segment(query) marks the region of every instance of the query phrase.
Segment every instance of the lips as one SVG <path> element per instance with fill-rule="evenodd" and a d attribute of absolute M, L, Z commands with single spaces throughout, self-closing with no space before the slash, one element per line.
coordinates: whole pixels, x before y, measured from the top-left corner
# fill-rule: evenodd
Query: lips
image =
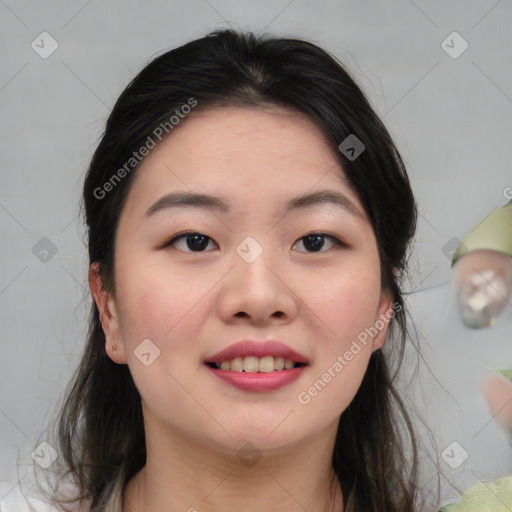
<path fill-rule="evenodd" d="M 291 360 L 296 363 L 310 364 L 308 358 L 280 341 L 274 340 L 259 341 L 246 339 L 236 342 L 225 349 L 205 359 L 204 364 L 213 363 L 219 364 L 223 361 L 231 360 L 240 357 L 252 356 L 260 358 L 267 356 L 280 357 Z"/>

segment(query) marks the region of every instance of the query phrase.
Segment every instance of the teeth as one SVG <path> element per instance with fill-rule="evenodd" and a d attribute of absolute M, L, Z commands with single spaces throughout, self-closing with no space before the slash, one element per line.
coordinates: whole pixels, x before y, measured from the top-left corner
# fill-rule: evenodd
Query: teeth
<path fill-rule="evenodd" d="M 285 359 L 284 364 L 284 368 L 286 369 L 290 369 L 294 367 L 294 362 L 288 359 Z"/>
<path fill-rule="evenodd" d="M 245 358 L 241 357 L 237 357 L 232 360 L 225 360 L 220 363 L 220 369 L 233 371 L 253 373 L 257 372 L 268 373 L 276 370 L 291 369 L 295 367 L 296 363 L 292 360 L 281 357 L 265 356 L 260 358 L 253 356 L 246 356 Z"/>
<path fill-rule="evenodd" d="M 243 362 L 243 368 L 245 372 L 258 372 L 259 370 L 259 359 L 256 357 L 250 356 L 246 356 Z"/>

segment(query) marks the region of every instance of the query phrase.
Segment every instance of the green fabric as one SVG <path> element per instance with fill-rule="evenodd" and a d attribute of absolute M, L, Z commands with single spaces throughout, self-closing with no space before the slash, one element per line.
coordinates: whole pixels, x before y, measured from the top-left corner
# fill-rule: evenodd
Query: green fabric
<path fill-rule="evenodd" d="M 498 372 L 502 375 L 508 379 L 512 381 L 512 369 L 508 369 L 510 370 L 497 370 L 497 372 Z"/>
<path fill-rule="evenodd" d="M 495 210 L 490 214 L 481 222 L 467 235 L 454 253 L 451 264 L 453 266 L 459 258 L 468 252 L 478 249 L 493 249 L 512 256 L 512 201 L 506 205 Z"/>
<path fill-rule="evenodd" d="M 512 512 L 512 475 L 500 478 L 493 482 L 480 482 L 474 485 L 465 492 L 463 494 L 461 502 L 457 504 L 448 505 L 441 508 L 440 512 Z"/>

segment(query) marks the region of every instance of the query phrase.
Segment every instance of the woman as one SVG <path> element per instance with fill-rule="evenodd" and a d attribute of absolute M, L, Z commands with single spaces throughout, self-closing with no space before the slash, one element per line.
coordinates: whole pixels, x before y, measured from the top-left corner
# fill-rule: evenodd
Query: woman
<path fill-rule="evenodd" d="M 383 511 L 413 511 L 419 508 L 417 441 L 407 413 L 393 383 L 391 364 L 401 362 L 406 336 L 406 319 L 400 283 L 416 224 L 416 205 L 402 160 L 389 135 L 357 85 L 333 57 L 309 42 L 220 30 L 157 57 L 143 69 L 118 98 L 86 176 L 83 196 L 89 233 L 90 285 L 94 300 L 87 346 L 60 413 L 56 474 L 73 479 L 86 511 L 151 512 L 166 510 Z"/>

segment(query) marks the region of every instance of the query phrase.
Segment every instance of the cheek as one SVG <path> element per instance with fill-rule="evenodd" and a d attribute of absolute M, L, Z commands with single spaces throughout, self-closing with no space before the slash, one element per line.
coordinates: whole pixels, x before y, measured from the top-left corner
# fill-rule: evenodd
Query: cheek
<path fill-rule="evenodd" d="M 200 329 L 204 321 L 208 306 L 211 308 L 207 295 L 212 285 L 211 279 L 219 277 L 204 275 L 167 267 L 160 263 L 142 260 L 132 257 L 120 271 L 117 283 L 120 318 L 125 328 L 124 338 L 132 352 L 140 342 L 147 338 L 153 341 L 161 351 L 161 356 L 158 361 L 162 364 L 176 359 L 174 356 L 182 357 L 187 351 L 189 359 L 194 348 L 194 340 L 201 339 L 196 331 Z"/>
<path fill-rule="evenodd" d="M 366 261 L 361 259 L 359 264 L 347 265 L 336 274 L 336 278 L 322 279 L 317 280 L 314 294 L 310 292 L 303 296 L 309 298 L 308 305 L 318 318 L 315 340 L 315 362 L 308 386 L 312 387 L 303 390 L 315 405 L 315 413 L 331 417 L 341 414 L 353 399 L 364 377 L 372 351 L 371 340 L 372 329 L 378 317 L 377 309 L 380 297 L 380 268 L 377 261 L 369 257 Z"/>
<path fill-rule="evenodd" d="M 212 285 L 204 281 L 192 280 L 190 275 L 185 272 L 171 272 L 159 265 L 148 262 L 142 265 L 140 260 L 133 257 L 129 261 L 125 259 L 125 266 L 118 272 L 117 287 L 119 316 L 123 326 L 123 338 L 126 349 L 127 363 L 137 388 L 146 403 L 157 409 L 168 410 L 174 401 L 179 400 L 181 389 L 172 377 L 178 375 L 182 362 L 195 358 L 195 341 L 200 339 L 198 332 L 202 324 L 200 317 L 205 314 L 206 300 L 200 301 Z M 142 353 L 138 346 L 149 347 L 150 358 L 158 354 L 147 367 L 137 356 Z M 152 342 L 141 345 L 147 338 Z"/>
<path fill-rule="evenodd" d="M 370 264 L 364 265 L 348 266 L 334 275 L 318 276 L 310 283 L 304 283 L 304 287 L 301 292 L 304 300 L 325 324 L 328 335 L 326 349 L 336 341 L 339 346 L 375 322 L 380 295 L 380 284 L 379 267 Z"/>
<path fill-rule="evenodd" d="M 148 266 L 141 265 L 139 261 L 135 260 L 128 261 L 124 259 L 125 265 L 117 271 L 116 281 L 120 318 L 127 332 L 131 338 L 138 337 L 157 338 L 160 334 L 164 317 L 163 313 L 172 310 L 172 299 L 167 287 L 160 276 Z M 173 318 L 168 318 L 169 325 Z"/>
<path fill-rule="evenodd" d="M 144 255 L 133 252 L 128 256 L 120 251 L 118 271 L 116 273 L 116 289 L 118 296 L 120 315 L 124 321 L 128 331 L 149 336 L 150 333 L 158 339 L 175 324 L 185 312 L 189 297 L 191 296 L 190 287 L 186 287 L 182 273 L 171 273 L 160 265 L 155 265 Z"/>

